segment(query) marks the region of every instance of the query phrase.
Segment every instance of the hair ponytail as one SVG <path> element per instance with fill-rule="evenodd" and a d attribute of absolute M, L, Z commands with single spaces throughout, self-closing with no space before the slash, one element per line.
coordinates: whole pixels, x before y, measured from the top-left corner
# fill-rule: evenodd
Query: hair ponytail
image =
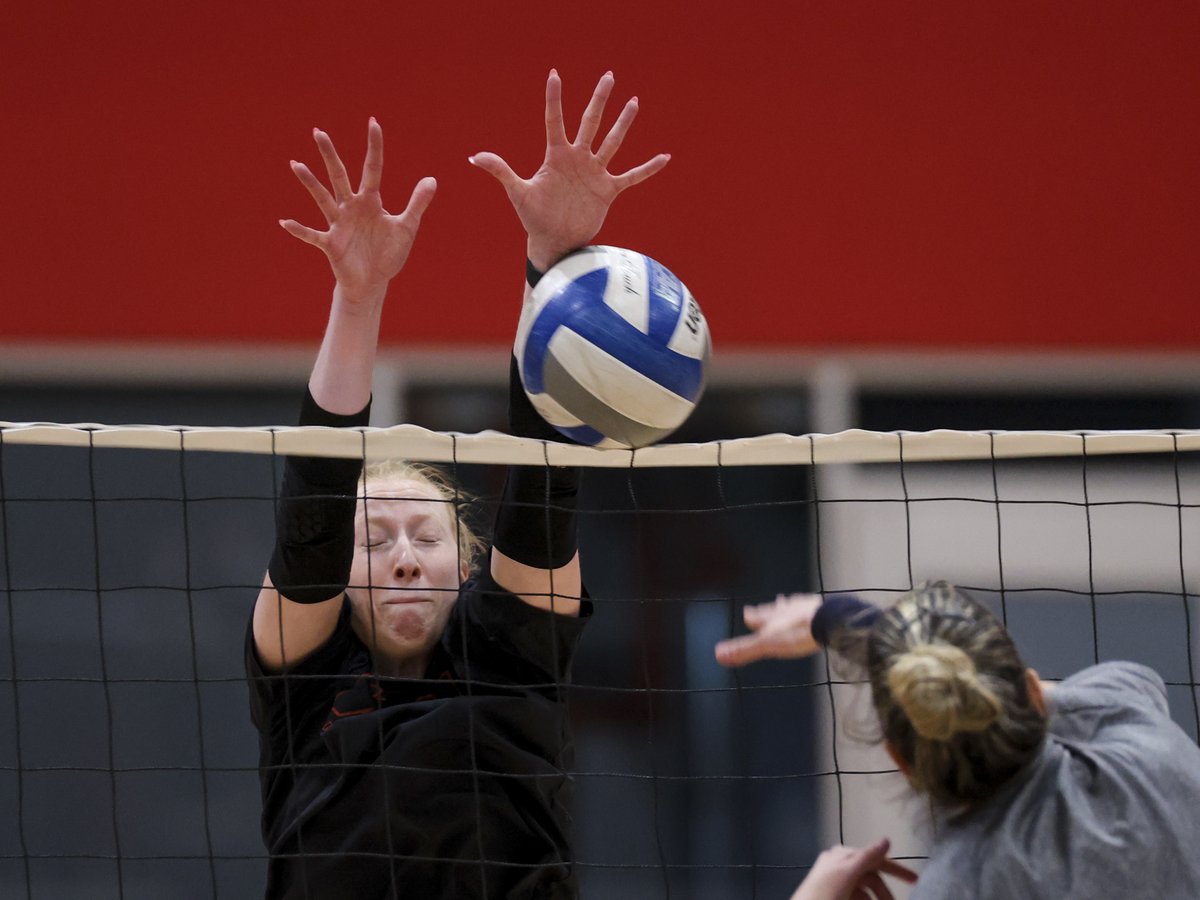
<path fill-rule="evenodd" d="M 1002 702 L 980 679 L 974 663 L 961 648 L 946 644 L 928 644 L 920 646 L 895 658 L 887 673 L 888 688 L 920 736 L 934 741 L 946 741 L 961 732 L 978 732 L 989 728 L 1003 712 Z"/>
<path fill-rule="evenodd" d="M 848 648 L 860 640 L 866 646 L 852 657 L 864 661 L 883 737 L 906 763 L 912 784 L 942 806 L 972 805 L 986 799 L 1039 753 L 1046 731 L 1045 716 L 1029 697 L 1025 667 L 1007 631 L 985 606 L 945 582 L 926 584 L 905 595 L 864 634 L 842 644 Z"/>

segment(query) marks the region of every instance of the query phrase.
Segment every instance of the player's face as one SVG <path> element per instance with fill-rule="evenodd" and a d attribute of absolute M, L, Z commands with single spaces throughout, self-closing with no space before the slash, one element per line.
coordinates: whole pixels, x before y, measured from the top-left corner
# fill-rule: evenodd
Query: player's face
<path fill-rule="evenodd" d="M 428 653 L 442 634 L 464 574 L 449 505 L 429 485 L 410 479 L 394 478 L 368 482 L 367 499 L 359 501 L 355 525 L 355 552 L 348 595 L 352 604 L 354 629 L 362 641 L 372 650 L 377 670 L 383 672 L 385 661 L 402 670 L 407 662 L 423 665 Z"/>

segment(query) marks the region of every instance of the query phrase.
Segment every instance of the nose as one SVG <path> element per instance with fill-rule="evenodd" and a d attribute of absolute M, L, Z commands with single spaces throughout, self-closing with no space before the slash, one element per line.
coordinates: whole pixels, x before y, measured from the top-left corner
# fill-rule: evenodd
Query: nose
<path fill-rule="evenodd" d="M 407 538 L 401 537 L 395 542 L 391 565 L 393 578 L 398 581 L 413 580 L 421 575 L 420 565 L 412 544 Z"/>

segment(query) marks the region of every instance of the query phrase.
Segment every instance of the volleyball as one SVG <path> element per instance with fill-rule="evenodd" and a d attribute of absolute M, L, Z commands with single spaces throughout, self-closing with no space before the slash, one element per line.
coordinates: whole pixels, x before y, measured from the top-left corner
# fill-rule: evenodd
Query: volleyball
<path fill-rule="evenodd" d="M 533 406 L 555 429 L 578 443 L 607 448 L 637 448 L 658 442 L 676 430 L 688 417 L 703 393 L 712 345 L 707 324 L 698 304 L 686 286 L 666 267 L 642 253 L 610 246 L 589 246 L 567 256 L 542 276 L 522 311 L 514 348 L 522 382 Z"/>

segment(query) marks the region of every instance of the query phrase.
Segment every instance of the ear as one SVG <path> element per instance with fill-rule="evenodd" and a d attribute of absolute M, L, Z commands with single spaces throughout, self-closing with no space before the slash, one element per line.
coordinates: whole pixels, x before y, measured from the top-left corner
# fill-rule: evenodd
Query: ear
<path fill-rule="evenodd" d="M 1027 668 L 1025 674 L 1027 691 L 1031 704 L 1044 718 L 1048 718 L 1048 714 L 1045 693 L 1040 679 L 1035 669 Z"/>
<path fill-rule="evenodd" d="M 470 565 L 464 560 L 460 565 L 460 582 L 466 582 L 470 574 Z"/>
<path fill-rule="evenodd" d="M 903 775 L 911 781 L 912 779 L 912 767 L 900 754 L 890 741 L 884 740 L 884 747 L 889 756 Z"/>

